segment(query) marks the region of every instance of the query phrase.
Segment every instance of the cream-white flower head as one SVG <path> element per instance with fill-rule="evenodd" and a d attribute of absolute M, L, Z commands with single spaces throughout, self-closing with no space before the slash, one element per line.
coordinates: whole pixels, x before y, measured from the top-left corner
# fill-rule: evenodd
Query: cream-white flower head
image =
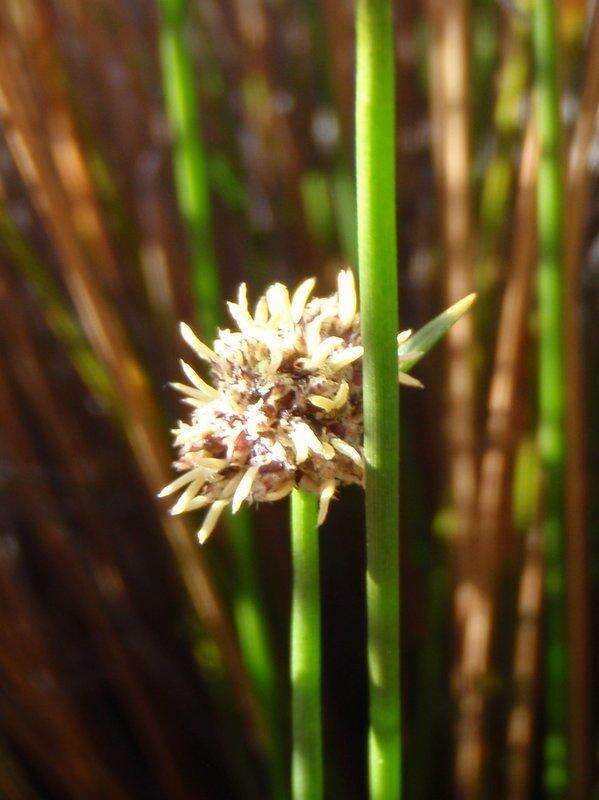
<path fill-rule="evenodd" d="M 363 483 L 362 349 L 355 282 L 351 270 L 339 272 L 337 291 L 328 297 L 310 299 L 315 283 L 314 277 L 302 282 L 290 298 L 287 287 L 280 283 L 272 284 L 250 312 L 245 283 L 239 287 L 237 302 L 228 302 L 228 309 L 239 330 L 220 329 L 212 349 L 200 341 L 187 324 L 181 323 L 181 336 L 198 357 L 209 364 L 212 384 L 207 383 L 187 362 L 180 363 L 188 383 L 172 383 L 192 408 L 189 422 L 180 421 L 173 432 L 180 456 L 174 465 L 182 474 L 160 492 L 161 497 L 182 491 L 171 511 L 172 515 L 207 507 L 208 511 L 198 535 L 202 544 L 213 530 L 223 509 L 230 505 L 234 514 L 244 502 L 256 503 L 280 500 L 296 485 L 320 495 L 318 524 L 325 520 L 329 504 L 339 484 Z M 418 381 L 398 370 L 400 382 L 420 386 Z M 400 345 L 411 335 L 408 330 L 397 337 Z"/>

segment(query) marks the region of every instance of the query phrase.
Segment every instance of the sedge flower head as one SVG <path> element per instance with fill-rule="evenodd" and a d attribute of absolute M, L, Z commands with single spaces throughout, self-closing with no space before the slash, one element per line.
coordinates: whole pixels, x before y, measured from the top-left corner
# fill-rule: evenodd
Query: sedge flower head
<path fill-rule="evenodd" d="M 211 383 L 204 380 L 193 367 L 181 360 L 181 366 L 188 383 L 173 383 L 191 409 L 189 421 L 180 421 L 173 433 L 179 455 L 174 467 L 182 474 L 160 492 L 161 497 L 181 492 L 170 513 L 177 514 L 202 508 L 208 509 L 198 536 L 203 543 L 212 532 L 223 510 L 229 505 L 234 514 L 244 502 L 251 504 L 280 500 L 296 486 L 315 493 L 320 497 L 318 523 L 322 524 L 338 485 L 363 484 L 362 344 L 355 283 L 351 270 L 339 272 L 336 292 L 327 297 L 310 299 L 316 280 L 308 278 L 291 295 L 281 282 L 270 286 L 251 312 L 245 284 L 240 285 L 237 301 L 227 304 L 237 329 L 220 329 L 212 348 L 201 342 L 188 325 L 181 323 L 182 339 L 209 367 Z M 401 383 L 420 385 L 414 378 L 401 372 L 401 356 L 398 372 Z M 410 335 L 409 330 L 397 338 L 402 345 Z"/>

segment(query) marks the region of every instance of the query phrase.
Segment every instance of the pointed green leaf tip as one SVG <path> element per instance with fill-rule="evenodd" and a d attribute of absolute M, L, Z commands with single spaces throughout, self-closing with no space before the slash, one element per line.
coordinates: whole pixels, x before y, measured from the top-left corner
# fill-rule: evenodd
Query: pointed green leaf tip
<path fill-rule="evenodd" d="M 398 353 L 402 360 L 401 367 L 401 372 L 407 372 L 424 356 L 469 309 L 477 298 L 476 292 L 468 295 L 447 309 L 420 329 L 404 343 L 399 346 Z"/>

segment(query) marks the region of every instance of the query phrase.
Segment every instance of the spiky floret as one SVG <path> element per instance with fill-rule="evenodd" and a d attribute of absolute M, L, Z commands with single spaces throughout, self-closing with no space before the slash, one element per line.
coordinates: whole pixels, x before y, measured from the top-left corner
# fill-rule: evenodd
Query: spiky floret
<path fill-rule="evenodd" d="M 210 507 L 198 535 L 202 544 L 212 532 L 224 508 L 230 505 L 234 514 L 244 502 L 253 503 L 281 500 L 297 485 L 320 495 L 319 524 L 323 522 L 338 484 L 363 484 L 362 444 L 363 437 L 361 341 L 356 289 L 351 270 L 339 272 L 337 291 L 329 297 L 310 299 L 316 280 L 311 278 L 301 283 L 292 296 L 281 282 L 270 286 L 251 314 L 245 284 L 240 285 L 237 301 L 227 305 L 238 330 L 220 329 L 212 349 L 200 341 L 186 323 L 181 323 L 182 338 L 209 367 L 214 386 L 209 384 L 184 360 L 180 364 L 189 384 L 172 383 L 192 408 L 189 422 L 180 421 L 173 432 L 180 456 L 174 465 L 182 474 L 160 492 L 161 497 L 183 490 L 170 512 L 174 514 Z M 398 369 L 399 381 L 412 385 L 421 384 Z M 397 337 L 401 345 L 410 336 L 409 331 Z"/>

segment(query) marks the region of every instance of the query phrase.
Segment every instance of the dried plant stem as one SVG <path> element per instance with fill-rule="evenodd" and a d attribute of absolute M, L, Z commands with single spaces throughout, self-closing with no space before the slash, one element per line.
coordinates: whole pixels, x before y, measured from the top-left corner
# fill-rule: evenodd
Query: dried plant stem
<path fill-rule="evenodd" d="M 394 118 L 394 60 L 392 6 L 390 0 L 357 0 L 356 11 L 356 147 L 358 236 L 362 337 L 364 349 L 364 441 L 366 496 L 368 657 L 370 702 L 369 753 L 369 783 L 371 800 L 394 800 L 401 796 L 400 605 L 399 578 L 399 426 L 398 415 L 399 403 L 396 334 L 398 327 Z"/>
<path fill-rule="evenodd" d="M 568 451 L 566 480 L 567 560 L 572 567 L 568 573 L 568 623 L 571 658 L 570 669 L 570 707 L 577 710 L 570 720 L 571 768 L 571 792 L 573 800 L 582 800 L 588 796 L 590 789 L 590 704 L 589 700 L 590 672 L 588 551 L 586 516 L 587 512 L 586 443 L 584 396 L 584 377 L 581 311 L 581 269 L 583 256 L 584 232 L 589 191 L 589 149 L 592 143 L 599 104 L 599 6 L 595 5 L 590 27 L 587 46 L 588 59 L 579 113 L 569 150 L 566 192 L 566 214 L 564 244 L 565 275 L 566 401 Z"/>
<path fill-rule="evenodd" d="M 508 501 L 511 477 L 511 466 L 517 441 L 518 398 L 521 393 L 524 373 L 521 355 L 527 333 L 536 246 L 535 207 L 535 186 L 538 164 L 538 144 L 535 121 L 531 118 L 528 123 L 521 154 L 509 272 L 502 300 L 495 353 L 494 367 L 489 390 L 484 449 L 481 462 L 477 523 L 480 531 L 482 567 L 487 576 L 495 570 L 502 546 L 507 544 L 506 531 L 508 524 Z"/>
<path fill-rule="evenodd" d="M 156 766 L 156 784 L 175 797 L 183 797 L 184 793 L 170 747 L 144 687 L 139 682 L 132 659 L 122 644 L 108 615 L 104 613 L 104 604 L 111 601 L 102 593 L 100 584 L 87 574 L 77 558 L 73 558 L 68 542 L 65 538 L 63 557 L 54 567 L 56 572 L 62 567 L 66 573 L 65 581 L 77 597 L 82 616 L 88 623 L 92 641 L 97 648 L 98 662 L 104 664 L 109 678 L 151 763 Z M 77 522 L 82 524 L 95 548 L 105 576 L 112 573 L 113 587 L 122 580 L 104 546 L 97 521 L 89 511 L 93 506 L 93 500 L 84 476 L 78 466 L 82 458 L 92 458 L 86 440 L 65 418 L 63 409 L 57 401 L 56 395 L 47 379 L 33 341 L 18 309 L 18 300 L 6 278 L 0 275 L 0 294 L 8 300 L 2 305 L 5 324 L 12 330 L 9 351 L 15 364 L 15 381 L 43 424 L 47 440 L 61 460 L 65 474 L 78 494 Z M 26 362 L 30 367 L 25 375 L 17 366 Z M 123 587 L 120 600 L 124 604 L 129 604 Z M 52 564 L 53 553 L 46 558 Z"/>
<path fill-rule="evenodd" d="M 552 0 L 537 0 L 534 7 L 533 43 L 535 55 L 536 107 L 540 146 L 540 157 L 537 196 L 538 242 L 539 368 L 539 447 L 543 486 L 543 528 L 546 559 L 546 669 L 545 702 L 546 723 L 544 783 L 548 798 L 556 798 L 565 796 L 569 782 L 567 734 L 568 703 L 567 698 L 568 660 L 566 631 L 564 511 L 565 419 L 564 327 L 563 234 L 563 201 L 564 191 L 562 174 L 559 96 L 557 69 L 556 7 Z"/>
<path fill-rule="evenodd" d="M 189 315 L 193 306 L 188 263 L 180 243 L 179 231 L 174 227 L 172 194 L 166 172 L 168 144 L 160 126 L 147 125 L 147 118 L 157 118 L 161 112 L 160 99 L 154 88 L 159 84 L 159 67 L 143 31 L 128 18 L 131 9 L 113 0 L 104 7 L 104 25 L 86 0 L 65 0 L 61 5 L 62 23 L 73 24 L 94 68 L 80 68 L 69 73 L 79 100 L 98 137 L 97 143 L 106 161 L 125 215 L 135 220 L 135 225 L 126 229 L 133 248 L 137 247 L 144 285 L 139 284 L 136 271 L 128 269 L 125 281 L 129 292 L 133 284 L 140 292 L 144 289 L 151 310 L 166 345 L 175 320 Z M 159 169 L 140 169 L 133 178 L 128 168 L 132 153 L 163 166 Z M 121 81 L 111 80 L 110 75 L 115 68 L 119 70 Z M 151 42 L 157 38 L 152 24 Z M 138 230 L 140 238 L 138 245 L 134 240 Z M 150 14 L 153 23 L 156 15 Z"/>
<path fill-rule="evenodd" d="M 461 672 L 464 679 L 463 700 L 469 711 L 469 723 L 461 743 L 469 742 L 467 749 L 470 754 L 468 786 L 479 793 L 483 778 L 485 697 L 484 691 L 490 663 L 493 629 L 494 599 L 498 568 L 509 528 L 509 505 L 511 470 L 518 438 L 518 397 L 522 391 L 524 374 L 521 355 L 527 331 L 534 271 L 536 232 L 534 221 L 535 201 L 535 185 L 538 157 L 538 145 L 534 120 L 528 122 L 521 158 L 511 264 L 501 306 L 493 373 L 489 390 L 484 450 L 482 454 L 476 519 L 479 546 L 478 559 L 480 566 L 477 580 L 471 584 L 469 611 L 464 628 L 461 655 Z"/>
<path fill-rule="evenodd" d="M 34 199 L 58 254 L 66 285 L 92 348 L 110 376 L 120 403 L 125 431 L 142 475 L 151 494 L 155 494 L 168 480 L 167 466 L 169 459 L 163 435 L 163 424 L 151 394 L 149 382 L 131 347 L 120 319 L 114 312 L 97 280 L 97 274 L 84 254 L 73 227 L 68 204 L 44 141 L 37 133 L 42 129 L 30 82 L 20 58 L 10 18 L 0 5 L 0 110 L 5 126 L 6 138 L 17 166 Z M 185 523 L 178 519 L 162 517 L 164 531 L 178 563 L 182 578 L 193 606 L 219 645 L 232 679 L 249 731 L 255 731 L 257 726 L 255 702 L 230 627 L 208 571 Z"/>
<path fill-rule="evenodd" d="M 353 85 L 352 62 L 346 55 L 354 48 L 354 31 L 351 7 L 338 0 L 325 0 L 322 4 L 322 20 L 326 38 L 329 61 L 329 78 L 336 108 L 340 111 L 341 133 L 344 144 L 348 145 L 351 139 L 353 126 Z"/>
<path fill-rule="evenodd" d="M 25 465 L 24 474 L 34 472 L 37 477 L 35 487 L 28 481 L 15 475 L 11 487 L 19 503 L 20 510 L 35 530 L 44 548 L 44 555 L 54 566 L 57 575 L 64 566 L 68 569 L 68 583 L 78 588 L 80 601 L 86 603 L 87 609 L 98 615 L 101 605 L 96 598 L 91 597 L 86 575 L 78 567 L 66 545 L 67 534 L 61 514 L 46 483 L 28 432 L 22 423 L 17 404 L 4 370 L 0 370 L 0 429 L 3 445 L 13 462 Z M 40 716 L 46 711 L 52 716 L 58 710 L 53 744 L 58 744 L 66 736 L 65 753 L 76 753 L 75 761 L 97 765 L 92 775 L 83 767 L 70 777 L 80 787 L 74 796 L 84 796 L 90 791 L 125 800 L 125 795 L 112 776 L 98 760 L 97 754 L 67 696 L 58 685 L 54 686 L 50 684 L 60 699 L 58 704 L 50 702 L 47 692 L 40 691 L 38 699 L 31 711 L 31 717 L 38 726 Z M 20 669 L 14 658 L 14 647 L 5 648 L 4 643 L 1 648 L 0 672 L 9 671 L 14 683 L 27 685 L 26 670 Z M 26 736 L 24 744 L 26 749 L 35 749 L 33 729 L 30 736 Z M 45 648 L 41 638 L 35 637 L 37 650 L 45 656 Z M 6 717 L 7 709 L 2 707 L 5 692 L 0 694 L 0 716 Z M 6 576 L 0 563 L 0 584 Z M 18 582 L 14 587 L 15 592 L 22 592 Z M 25 604 L 16 599 L 16 604 L 22 608 Z M 5 583 L 2 589 L 4 596 L 8 588 Z M 24 692 L 24 702 L 31 692 Z M 7 685 L 4 676 L 1 685 Z M 174 797 L 183 797 L 179 792 Z"/>
<path fill-rule="evenodd" d="M 472 248 L 472 203 L 470 177 L 469 20 L 469 3 L 465 0 L 431 0 L 433 31 L 433 82 L 431 86 L 431 112 L 433 123 L 433 154 L 440 187 L 442 232 L 445 266 L 445 297 L 448 305 L 474 290 L 474 264 Z M 475 623 L 480 611 L 471 588 L 477 577 L 470 557 L 475 525 L 477 485 L 475 369 L 473 360 L 474 320 L 468 315 L 449 331 L 447 342 L 447 387 L 445 429 L 450 494 L 455 520 L 452 532 L 454 548 L 456 583 L 454 598 L 454 609 L 459 652 L 465 630 Z M 472 715 L 477 713 L 466 662 L 462 659 L 457 665 L 457 704 L 455 778 L 457 795 L 462 798 L 476 796 L 476 782 L 482 756 L 479 739 L 473 735 Z"/>
<path fill-rule="evenodd" d="M 513 659 L 513 676 L 515 699 L 508 719 L 507 730 L 507 758 L 506 797 L 510 800 L 527 800 L 530 796 L 532 771 L 531 767 L 534 746 L 535 715 L 538 686 L 539 650 L 543 593 L 543 559 L 541 535 L 538 525 L 533 523 L 526 537 L 525 557 L 520 580 L 517 612 L 518 616 Z"/>
<path fill-rule="evenodd" d="M 502 57 L 497 76 L 497 94 L 494 105 L 494 125 L 495 133 L 494 152 L 486 168 L 480 197 L 477 277 L 479 282 L 489 290 L 495 288 L 501 278 L 502 259 L 501 254 L 501 243 L 505 240 L 506 230 L 510 217 L 508 212 L 515 175 L 516 164 L 513 153 L 521 138 L 521 116 L 529 79 L 530 43 L 530 25 L 517 14 L 505 15 L 505 30 L 503 34 Z"/>
<path fill-rule="evenodd" d="M 59 288 L 53 279 L 44 269 L 33 250 L 27 244 L 13 220 L 0 201 L 0 236 L 12 260 L 31 286 L 42 308 L 45 321 L 48 328 L 63 345 L 88 392 L 100 403 L 104 403 L 107 408 L 114 409 L 116 405 L 116 397 L 109 377 L 90 347 L 77 320 L 68 308 Z M 0 187 L 1 195 L 4 187 Z"/>
<path fill-rule="evenodd" d="M 26 48 L 27 57 L 45 98 L 43 119 L 45 136 L 72 215 L 73 224 L 86 251 L 95 255 L 103 264 L 103 282 L 115 292 L 122 287 L 122 277 L 106 229 L 94 187 L 88 159 L 69 106 L 66 82 L 56 50 L 53 12 L 47 0 L 29 0 L 22 5 L 28 10 L 20 19 L 24 21 L 21 32 Z"/>
<path fill-rule="evenodd" d="M 435 91 L 440 95 L 432 111 L 438 116 L 437 124 L 441 131 L 438 154 L 442 203 L 442 224 L 445 255 L 445 291 L 447 304 L 453 304 L 474 290 L 474 272 L 471 245 L 472 239 L 468 79 L 469 47 L 468 34 L 468 4 L 462 0 L 450 0 L 435 7 L 440 73 L 440 82 Z M 472 360 L 473 318 L 467 314 L 448 334 L 448 417 L 447 421 L 450 481 L 457 519 L 455 529 L 459 544 L 466 544 L 472 532 L 476 488 L 474 373 Z"/>
<path fill-rule="evenodd" d="M 292 697 L 292 760 L 291 779 L 293 800 L 320 800 L 323 796 L 323 778 L 321 708 L 321 613 L 319 559 L 319 539 L 317 521 L 317 495 L 294 488 L 291 500 L 291 544 L 293 579 L 291 622 L 290 665 Z"/>

